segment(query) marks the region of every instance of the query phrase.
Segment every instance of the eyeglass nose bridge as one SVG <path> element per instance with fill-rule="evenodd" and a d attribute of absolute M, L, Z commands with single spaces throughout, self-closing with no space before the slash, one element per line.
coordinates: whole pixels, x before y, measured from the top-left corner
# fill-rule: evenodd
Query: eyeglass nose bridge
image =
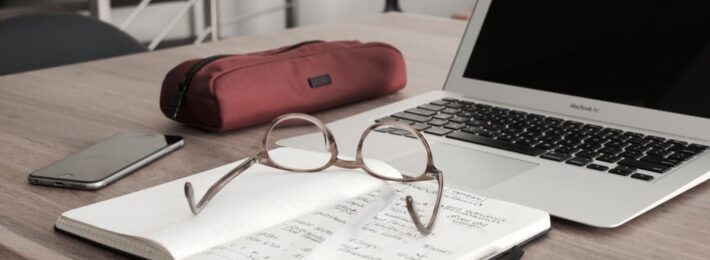
<path fill-rule="evenodd" d="M 332 164 L 335 166 L 348 169 L 358 169 L 363 167 L 363 163 L 356 160 L 348 160 L 337 158 L 336 157 L 336 161 Z"/>

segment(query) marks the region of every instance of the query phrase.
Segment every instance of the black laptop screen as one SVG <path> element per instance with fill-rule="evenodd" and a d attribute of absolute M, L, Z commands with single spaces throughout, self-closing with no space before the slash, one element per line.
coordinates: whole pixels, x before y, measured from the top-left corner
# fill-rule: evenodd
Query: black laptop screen
<path fill-rule="evenodd" d="M 626 104 L 703 117 L 710 118 L 710 1 L 689 1 L 627 0 L 616 1 L 524 0 L 493 0 L 464 73 L 464 77 Z"/>

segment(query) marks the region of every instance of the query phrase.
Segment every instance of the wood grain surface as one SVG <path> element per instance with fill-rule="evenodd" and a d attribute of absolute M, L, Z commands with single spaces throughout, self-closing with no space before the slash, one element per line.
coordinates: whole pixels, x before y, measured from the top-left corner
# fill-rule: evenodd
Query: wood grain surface
<path fill-rule="evenodd" d="M 123 256 L 56 232 L 52 228 L 55 219 L 64 211 L 146 188 L 225 164 L 248 156 L 257 149 L 264 127 L 260 126 L 222 134 L 207 133 L 178 124 L 165 118 L 157 108 L 161 81 L 168 70 L 183 60 L 223 53 L 242 53 L 273 48 L 306 40 L 319 39 L 331 40 L 352 39 L 389 42 L 403 51 L 408 67 L 408 86 L 397 94 L 316 114 L 321 119 L 328 122 L 427 91 L 442 88 L 466 24 L 460 21 L 399 14 L 389 14 L 346 22 L 302 27 L 270 34 L 229 39 L 214 43 L 170 49 L 0 77 L 0 259 L 59 259 L 63 258 L 90 259 L 119 258 Z M 619 228 L 613 229 L 593 228 L 553 218 L 553 229 L 546 237 L 526 247 L 524 259 L 710 259 L 710 183 L 705 183 Z M 27 174 L 119 132 L 134 131 L 183 135 L 186 141 L 185 147 L 100 191 L 80 191 L 28 185 Z"/>

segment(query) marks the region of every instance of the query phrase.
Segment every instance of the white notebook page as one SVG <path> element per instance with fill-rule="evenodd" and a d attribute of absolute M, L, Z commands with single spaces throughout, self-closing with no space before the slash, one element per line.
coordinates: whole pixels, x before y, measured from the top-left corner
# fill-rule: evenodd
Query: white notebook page
<path fill-rule="evenodd" d="M 201 197 L 208 187 L 239 162 L 227 165 L 137 192 L 69 211 L 64 213 L 64 217 L 102 229 L 124 235 L 144 238 L 163 246 L 177 259 L 184 258 L 243 236 L 347 199 L 381 188 L 385 183 L 359 170 L 347 170 L 333 167 L 325 172 L 296 174 L 256 164 L 223 189 L 197 217 L 192 214 L 185 199 L 183 186 L 186 181 L 192 182 L 197 197 Z M 329 155 L 287 148 L 281 148 L 274 152 L 288 154 L 292 160 L 312 160 L 317 157 Z M 380 162 L 378 171 L 397 174 L 396 170 Z"/>
<path fill-rule="evenodd" d="M 361 259 L 365 260 L 388 259 L 401 260 L 420 259 L 424 260 L 439 259 L 477 259 L 491 257 L 536 234 L 549 228 L 549 214 L 538 210 L 479 196 L 453 189 L 446 189 L 436 225 L 432 234 L 425 236 L 417 231 L 405 208 L 404 198 L 407 194 L 419 199 L 425 196 L 435 196 L 434 185 L 393 183 L 388 186 L 394 189 L 393 195 L 391 191 L 373 192 L 348 200 L 340 202 L 312 213 L 224 244 L 197 255 L 190 259 L 222 260 L 283 259 Z"/>

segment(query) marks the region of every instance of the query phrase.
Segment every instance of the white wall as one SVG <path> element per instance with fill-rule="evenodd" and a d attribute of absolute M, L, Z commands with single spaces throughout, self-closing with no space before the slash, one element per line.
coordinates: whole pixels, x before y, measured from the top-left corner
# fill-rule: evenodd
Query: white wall
<path fill-rule="evenodd" d="M 263 10 L 283 4 L 284 0 L 220 0 L 219 5 L 222 24 L 222 37 L 228 37 L 259 33 L 266 33 L 276 31 L 285 28 L 284 11 L 278 11 L 253 18 L 237 24 L 224 24 L 232 18 L 259 10 Z M 299 24 L 305 25 L 349 19 L 381 13 L 384 7 L 384 0 L 297 0 L 298 8 Z M 153 4 L 138 17 L 127 31 L 139 40 L 148 41 L 154 37 L 180 7 L 179 3 Z M 454 13 L 463 11 L 472 7 L 476 0 L 399 0 L 404 12 L 447 17 Z M 171 32 L 167 38 L 180 38 L 188 36 L 193 32 L 190 16 L 186 16 Z M 113 10 L 112 16 L 114 24 L 119 24 L 131 11 L 127 9 Z M 197 18 L 201 22 L 201 12 L 196 12 Z"/>

